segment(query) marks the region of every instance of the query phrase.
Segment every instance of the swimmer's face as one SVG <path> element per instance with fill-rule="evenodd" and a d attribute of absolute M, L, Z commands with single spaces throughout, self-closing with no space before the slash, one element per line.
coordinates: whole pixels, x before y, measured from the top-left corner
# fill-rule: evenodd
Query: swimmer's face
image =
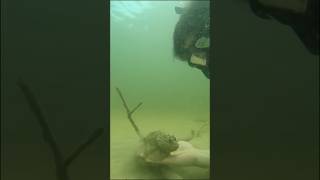
<path fill-rule="evenodd" d="M 207 78 L 210 78 L 210 73 L 209 66 L 210 62 L 209 53 L 209 38 L 203 37 L 201 37 L 195 41 L 188 46 L 189 55 L 187 60 L 190 66 L 195 67 L 203 72 Z"/>
<path fill-rule="evenodd" d="M 202 45 L 205 44 L 208 46 L 200 47 L 199 48 L 200 41 L 198 40 L 207 39 L 201 37 L 199 38 L 193 35 L 188 35 L 190 36 L 187 36 L 183 43 L 181 53 L 182 54 L 184 55 L 180 57 L 182 60 L 190 62 L 193 64 L 199 65 L 206 66 L 209 64 L 209 56 L 208 58 L 209 52 L 209 45 L 207 44 L 202 41 Z M 208 43 L 209 39 L 208 39 L 207 43 Z M 194 61 L 193 59 L 194 57 Z"/>

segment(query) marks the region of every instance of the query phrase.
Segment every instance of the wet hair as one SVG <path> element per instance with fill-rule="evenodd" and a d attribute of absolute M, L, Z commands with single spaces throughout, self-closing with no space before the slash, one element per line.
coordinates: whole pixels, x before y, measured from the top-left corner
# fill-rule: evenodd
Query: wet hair
<path fill-rule="evenodd" d="M 194 1 L 189 4 L 185 9 L 175 27 L 173 38 L 174 49 L 173 49 L 175 57 L 183 61 L 189 61 L 190 58 L 193 52 L 193 46 L 195 42 L 199 37 L 199 35 L 206 23 L 209 17 L 209 1 Z"/>

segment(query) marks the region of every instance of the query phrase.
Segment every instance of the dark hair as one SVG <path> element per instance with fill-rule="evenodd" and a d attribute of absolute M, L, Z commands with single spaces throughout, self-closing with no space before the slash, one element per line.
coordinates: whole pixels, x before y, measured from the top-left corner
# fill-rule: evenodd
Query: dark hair
<path fill-rule="evenodd" d="M 186 41 L 189 40 L 192 45 L 194 44 L 200 33 L 207 22 L 209 17 L 209 1 L 194 1 L 189 4 L 185 9 L 175 27 L 175 30 L 173 35 L 174 51 L 174 56 L 184 61 L 188 61 L 190 58 L 192 54 L 192 50 L 188 47 L 186 47 Z"/>

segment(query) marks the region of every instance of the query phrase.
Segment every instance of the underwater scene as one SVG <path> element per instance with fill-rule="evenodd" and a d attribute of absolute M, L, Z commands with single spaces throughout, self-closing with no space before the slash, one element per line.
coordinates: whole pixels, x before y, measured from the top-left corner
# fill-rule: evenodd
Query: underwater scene
<path fill-rule="evenodd" d="M 175 7 L 184 6 L 189 1 L 111 1 L 110 18 L 110 53 L 111 58 L 110 69 L 110 179 L 209 179 L 210 139 L 210 82 L 198 69 L 190 67 L 187 63 L 175 57 L 173 51 L 173 34 L 180 15 L 175 12 Z M 190 164 L 186 161 L 193 161 L 194 165 Z M 196 156 L 196 161 L 192 158 Z"/>

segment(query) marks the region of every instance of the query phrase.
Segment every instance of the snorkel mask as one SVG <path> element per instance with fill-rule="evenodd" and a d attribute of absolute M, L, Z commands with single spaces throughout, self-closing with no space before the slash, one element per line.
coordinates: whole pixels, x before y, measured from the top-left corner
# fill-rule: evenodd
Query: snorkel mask
<path fill-rule="evenodd" d="M 204 25 L 201 30 L 198 34 L 196 38 L 197 39 L 193 45 L 194 51 L 191 56 L 188 62 L 188 64 L 192 67 L 194 67 L 201 70 L 207 78 L 210 78 L 209 67 L 209 62 L 207 59 L 208 55 L 208 51 L 210 47 L 210 36 L 209 38 L 210 20 L 209 11 L 204 11 L 206 12 L 202 15 L 206 18 Z M 175 7 L 175 10 L 177 14 L 181 15 L 185 13 L 185 9 L 181 7 Z M 196 52 L 200 52 L 201 56 L 200 54 Z M 202 54 L 206 54 L 205 56 Z"/>
<path fill-rule="evenodd" d="M 195 55 L 192 55 L 190 59 L 190 61 L 188 61 L 188 64 L 192 67 L 194 67 L 202 71 L 205 76 L 209 79 L 210 79 L 210 74 L 209 63 L 205 58 L 201 58 Z"/>

